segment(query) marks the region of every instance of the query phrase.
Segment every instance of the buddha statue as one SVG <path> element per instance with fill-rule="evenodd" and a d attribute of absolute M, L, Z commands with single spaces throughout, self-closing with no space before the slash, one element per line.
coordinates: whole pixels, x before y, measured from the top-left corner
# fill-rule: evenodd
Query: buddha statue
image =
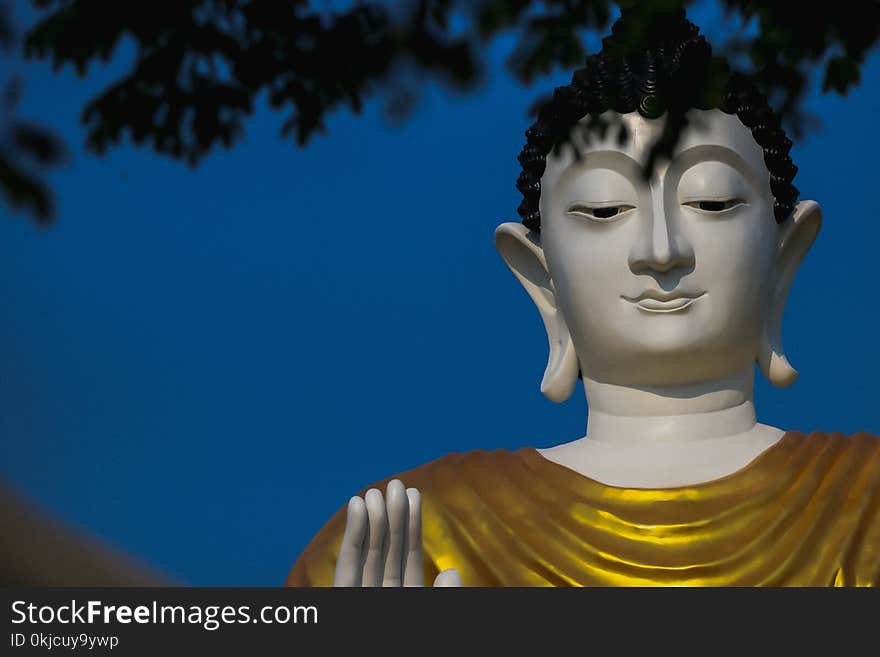
<path fill-rule="evenodd" d="M 868 586 L 880 584 L 880 436 L 784 430 L 757 422 L 753 398 L 755 367 L 776 386 L 789 386 L 797 375 L 781 347 L 783 309 L 796 272 L 820 231 L 821 212 L 817 202 L 798 199 L 788 137 L 762 95 L 741 75 L 730 72 L 715 86 L 717 62 L 704 38 L 682 13 L 655 30 L 639 48 L 622 54 L 627 16 L 622 16 L 601 48 L 542 109 L 520 155 L 521 222 L 500 224 L 494 235 L 499 254 L 537 307 L 549 338 L 549 357 L 540 390 L 553 401 L 566 400 L 582 379 L 589 410 L 585 437 L 552 448 L 458 452 L 387 479 L 356 495 L 320 530 L 295 563 L 286 581 L 291 586 L 502 586 L 628 585 L 707 586 Z M 669 139 L 676 124 L 681 134 L 666 154 L 656 146 Z"/>

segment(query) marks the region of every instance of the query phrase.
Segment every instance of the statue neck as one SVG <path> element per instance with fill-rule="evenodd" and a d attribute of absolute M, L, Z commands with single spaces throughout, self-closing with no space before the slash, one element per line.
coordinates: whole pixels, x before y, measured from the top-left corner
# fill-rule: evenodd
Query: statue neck
<path fill-rule="evenodd" d="M 697 484 L 715 480 L 737 471 L 780 440 L 784 431 L 757 423 L 752 398 L 753 374 L 752 369 L 729 378 L 697 386 L 631 387 L 608 384 L 585 378 L 584 383 L 589 409 L 586 437 L 577 440 L 537 451 L 544 457 L 596 481 L 612 486 L 643 488 L 663 488 Z"/>
<path fill-rule="evenodd" d="M 745 433 L 756 427 L 756 416 L 753 401 L 753 368 L 718 381 L 696 385 L 653 387 L 633 387 L 604 383 L 584 377 L 583 381 L 589 409 L 586 435 L 593 440 L 611 444 L 678 443 L 699 441 Z"/>

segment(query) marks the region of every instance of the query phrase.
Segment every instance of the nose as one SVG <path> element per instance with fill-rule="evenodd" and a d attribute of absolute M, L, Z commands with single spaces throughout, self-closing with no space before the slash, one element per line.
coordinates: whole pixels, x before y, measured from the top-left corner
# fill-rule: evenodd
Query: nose
<path fill-rule="evenodd" d="M 652 211 L 643 220 L 638 239 L 634 243 L 629 256 L 629 263 L 631 271 L 636 274 L 644 274 L 654 272 L 664 273 L 679 268 L 691 269 L 694 265 L 694 253 L 689 241 L 679 231 L 674 217 L 670 217 L 665 210 L 661 193 L 653 193 Z"/>

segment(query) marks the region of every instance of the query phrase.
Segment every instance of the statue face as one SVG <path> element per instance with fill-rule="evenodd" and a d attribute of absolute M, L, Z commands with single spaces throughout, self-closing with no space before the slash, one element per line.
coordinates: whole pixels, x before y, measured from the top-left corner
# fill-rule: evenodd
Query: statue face
<path fill-rule="evenodd" d="M 621 116 L 630 136 L 621 146 L 614 128 L 600 141 L 592 140 L 576 161 L 571 147 L 556 157 L 551 154 L 541 185 L 542 243 L 558 299 L 584 373 L 601 381 L 648 384 L 689 383 L 739 372 L 756 360 L 780 229 L 773 217 L 769 177 L 761 149 L 737 117 L 716 110 L 691 112 L 692 120 L 671 161 L 658 162 L 649 181 L 644 179 L 642 167 L 662 128 L 662 119 L 648 120 L 636 113 Z"/>
<path fill-rule="evenodd" d="M 776 384 L 789 384 L 796 374 L 786 363 L 778 343 L 782 311 L 793 274 L 819 229 L 820 215 L 816 203 L 805 201 L 783 225 L 775 223 L 773 201 L 762 150 L 738 118 L 716 110 L 692 110 L 689 123 L 670 161 L 660 160 L 647 181 L 643 175 L 643 163 L 661 131 L 664 118 L 648 120 L 636 113 L 620 116 L 629 137 L 619 144 L 617 127 L 585 144 L 575 131 L 580 160 L 570 145 L 549 156 L 541 187 L 541 235 L 507 223 L 498 228 L 496 240 L 503 257 L 537 303 L 551 339 L 550 361 L 542 389 L 554 400 L 569 396 L 579 367 L 590 379 L 631 386 L 698 384 L 742 372 L 758 359 L 768 373 L 773 354 L 789 371 L 777 376 Z"/>

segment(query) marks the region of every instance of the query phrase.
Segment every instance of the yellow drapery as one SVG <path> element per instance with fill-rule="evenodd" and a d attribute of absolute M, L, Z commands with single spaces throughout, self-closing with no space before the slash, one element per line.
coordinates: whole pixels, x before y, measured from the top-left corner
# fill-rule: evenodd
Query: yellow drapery
<path fill-rule="evenodd" d="M 531 448 L 455 453 L 374 484 L 384 491 L 387 481 L 395 477 L 422 492 L 425 581 L 429 584 L 441 569 L 458 568 L 465 586 L 652 586 L 781 586 L 880 585 L 880 435 L 790 432 L 744 468 L 717 481 L 666 489 L 638 489 L 607 486 L 550 461 Z M 345 523 L 344 507 L 330 519 L 301 554 L 287 578 L 288 586 L 330 586 Z"/>

